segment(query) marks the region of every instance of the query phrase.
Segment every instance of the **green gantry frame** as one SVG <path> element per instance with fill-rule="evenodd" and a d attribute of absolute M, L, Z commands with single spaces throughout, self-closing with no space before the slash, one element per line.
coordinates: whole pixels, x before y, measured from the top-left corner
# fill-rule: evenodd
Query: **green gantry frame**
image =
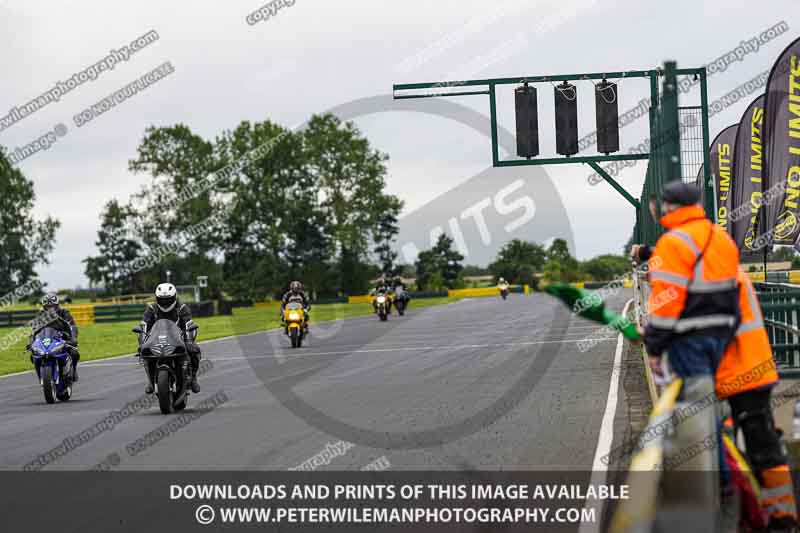
<path fill-rule="evenodd" d="M 599 164 L 606 162 L 649 159 L 651 154 L 626 154 L 501 160 L 499 156 L 496 94 L 497 86 L 570 81 L 611 79 L 615 81 L 634 78 L 650 78 L 650 91 L 651 147 L 655 138 L 653 128 L 653 112 L 660 104 L 669 109 L 664 129 L 678 132 L 678 98 L 676 77 L 680 75 L 696 76 L 700 79 L 703 140 L 705 199 L 711 199 L 711 205 L 707 201 L 706 209 L 713 220 L 716 209 L 713 203 L 713 183 L 711 179 L 708 148 L 709 142 L 707 79 L 705 68 L 677 69 L 674 62 L 667 62 L 664 69 L 519 77 L 404 84 L 394 84 L 393 97 L 397 99 L 430 98 L 448 96 L 488 95 L 490 108 L 492 161 L 494 167 L 503 167 L 581 163 L 587 164 L 625 198 L 639 213 L 641 203 L 606 172 Z M 677 134 L 675 141 L 666 150 L 670 155 L 667 163 L 674 180 L 681 178 L 680 143 Z M 448 89 L 456 87 L 483 87 L 483 90 L 472 90 L 415 94 L 403 94 L 403 92 L 436 89 Z M 665 88 L 662 101 L 659 102 L 658 76 L 665 76 Z"/>

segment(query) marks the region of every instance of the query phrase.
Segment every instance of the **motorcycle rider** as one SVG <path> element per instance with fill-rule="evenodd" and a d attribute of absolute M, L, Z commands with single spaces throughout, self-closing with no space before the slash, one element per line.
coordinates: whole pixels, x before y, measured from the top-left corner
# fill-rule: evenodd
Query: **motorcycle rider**
<path fill-rule="evenodd" d="M 303 306 L 304 314 L 304 328 L 306 332 L 308 332 L 310 313 L 310 300 L 304 290 L 301 282 L 295 280 L 290 283 L 288 291 L 282 296 L 280 308 L 281 318 L 283 322 L 285 306 L 289 303 L 298 302 Z"/>
<path fill-rule="evenodd" d="M 73 381 L 77 383 L 78 379 L 77 367 L 80 357 L 78 349 L 78 328 L 72 315 L 67 309 L 61 307 L 59 298 L 57 294 L 53 292 L 49 292 L 42 297 L 41 302 L 43 309 L 34 320 L 35 328 L 31 335 L 28 349 L 33 342 L 33 336 L 40 330 L 46 327 L 51 327 L 60 331 L 66 335 L 65 342 L 70 348 L 73 367 Z"/>
<path fill-rule="evenodd" d="M 197 379 L 197 372 L 199 368 L 201 353 L 200 349 L 196 342 L 197 330 L 190 311 L 189 306 L 179 301 L 176 287 L 170 283 L 162 283 L 157 286 L 155 291 L 156 303 L 147 305 L 140 325 L 145 335 L 158 320 L 165 319 L 175 322 L 182 331 L 191 363 L 192 376 L 190 386 L 193 393 L 200 393 L 200 388 Z M 145 392 L 149 394 L 154 392 L 153 378 L 150 374 L 150 369 L 145 364 L 148 380 Z"/>
<path fill-rule="evenodd" d="M 498 280 L 498 286 L 497 284 L 498 289 L 501 293 L 505 292 L 507 293 L 509 289 L 509 285 L 507 281 L 502 277 L 501 276 Z"/>
<path fill-rule="evenodd" d="M 394 294 L 394 301 L 402 301 L 406 306 L 410 298 L 410 297 L 407 291 L 407 287 L 400 276 L 396 276 L 392 281 L 392 285 Z"/>
<path fill-rule="evenodd" d="M 392 282 L 395 291 L 398 287 L 403 291 L 407 290 L 405 284 L 400 276 L 395 276 Z"/>
<path fill-rule="evenodd" d="M 375 297 L 378 295 L 389 295 L 391 289 L 384 276 L 382 274 L 376 281 L 376 285 L 370 294 L 373 298 L 372 299 L 372 303 L 374 311 L 377 315 L 377 301 Z M 389 310 L 391 310 L 391 298 L 389 301 Z"/>

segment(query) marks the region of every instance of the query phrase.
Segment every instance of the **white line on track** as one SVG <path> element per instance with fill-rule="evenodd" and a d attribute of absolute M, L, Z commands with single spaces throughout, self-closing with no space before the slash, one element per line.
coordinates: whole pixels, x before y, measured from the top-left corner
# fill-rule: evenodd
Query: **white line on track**
<path fill-rule="evenodd" d="M 596 449 L 592 465 L 592 473 L 590 485 L 598 486 L 604 484 L 607 478 L 607 465 L 603 463 L 602 458 L 609 455 L 613 439 L 614 424 L 618 400 L 618 393 L 621 370 L 621 361 L 624 344 L 624 336 L 619 333 L 611 372 L 609 390 L 604 414 L 602 420 Z M 586 499 L 584 509 L 594 508 L 598 521 L 594 523 L 583 522 L 578 533 L 585 533 L 599 531 L 604 500 Z M 628 300 L 623 309 L 622 316 L 626 316 L 632 300 Z"/>
<path fill-rule="evenodd" d="M 496 344 L 485 344 L 430 346 L 401 347 L 397 348 L 381 348 L 357 350 L 305 353 L 293 351 L 289 354 L 293 357 L 305 357 L 339 355 L 345 355 L 359 353 L 373 353 L 407 351 L 419 351 L 443 349 L 451 350 L 458 349 L 489 348 L 495 348 L 512 347 L 532 345 L 558 343 L 567 343 L 585 341 L 591 340 L 596 342 L 599 339 L 562 339 L 560 340 L 551 340 Z M 264 358 L 273 357 L 273 354 L 260 354 L 258 355 L 232 356 L 230 357 L 214 357 L 212 361 L 225 361 Z M 99 362 L 95 365 L 102 365 L 107 363 Z M 613 340 L 613 338 L 609 338 L 601 340 Z M 291 350 L 287 347 L 287 353 Z"/>

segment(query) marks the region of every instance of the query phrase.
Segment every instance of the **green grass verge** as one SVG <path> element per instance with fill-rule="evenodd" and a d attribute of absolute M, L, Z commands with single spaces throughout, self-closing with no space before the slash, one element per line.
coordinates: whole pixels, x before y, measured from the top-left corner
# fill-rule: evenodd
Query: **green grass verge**
<path fill-rule="evenodd" d="M 81 362 L 106 358 L 136 352 L 136 336 L 130 331 L 139 321 L 96 324 L 80 328 Z M 259 309 L 255 308 L 236 308 L 233 316 L 219 316 L 195 319 L 200 327 L 200 341 L 273 329 L 280 324 L 277 307 Z M 320 304 L 312 307 L 312 323 L 339 319 L 370 315 L 372 312 L 371 304 L 341 304 Z M 28 335 L 27 330 L 22 339 L 0 353 L 0 375 L 18 372 L 31 369 L 29 354 L 25 351 Z M 453 302 L 459 298 L 432 298 L 412 301 L 410 312 L 421 308 Z M 0 338 L 10 335 L 17 330 L 10 328 L 1 328 Z"/>

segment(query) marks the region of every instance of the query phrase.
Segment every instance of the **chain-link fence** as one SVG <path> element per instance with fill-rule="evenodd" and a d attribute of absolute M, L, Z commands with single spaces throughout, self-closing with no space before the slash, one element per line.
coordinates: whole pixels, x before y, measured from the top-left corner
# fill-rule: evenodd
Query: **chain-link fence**
<path fill-rule="evenodd" d="M 664 231 L 650 212 L 649 206 L 651 198 L 655 198 L 657 209 L 660 209 L 660 192 L 664 184 L 670 180 L 679 179 L 689 182 L 695 182 L 703 166 L 707 149 L 704 129 L 707 125 L 707 112 L 704 105 L 679 107 L 676 70 L 674 63 L 667 63 L 662 73 L 663 85 L 661 91 L 654 91 L 657 95 L 657 101 L 652 102 L 650 112 L 650 154 L 634 232 L 635 243 L 654 244 Z"/>

